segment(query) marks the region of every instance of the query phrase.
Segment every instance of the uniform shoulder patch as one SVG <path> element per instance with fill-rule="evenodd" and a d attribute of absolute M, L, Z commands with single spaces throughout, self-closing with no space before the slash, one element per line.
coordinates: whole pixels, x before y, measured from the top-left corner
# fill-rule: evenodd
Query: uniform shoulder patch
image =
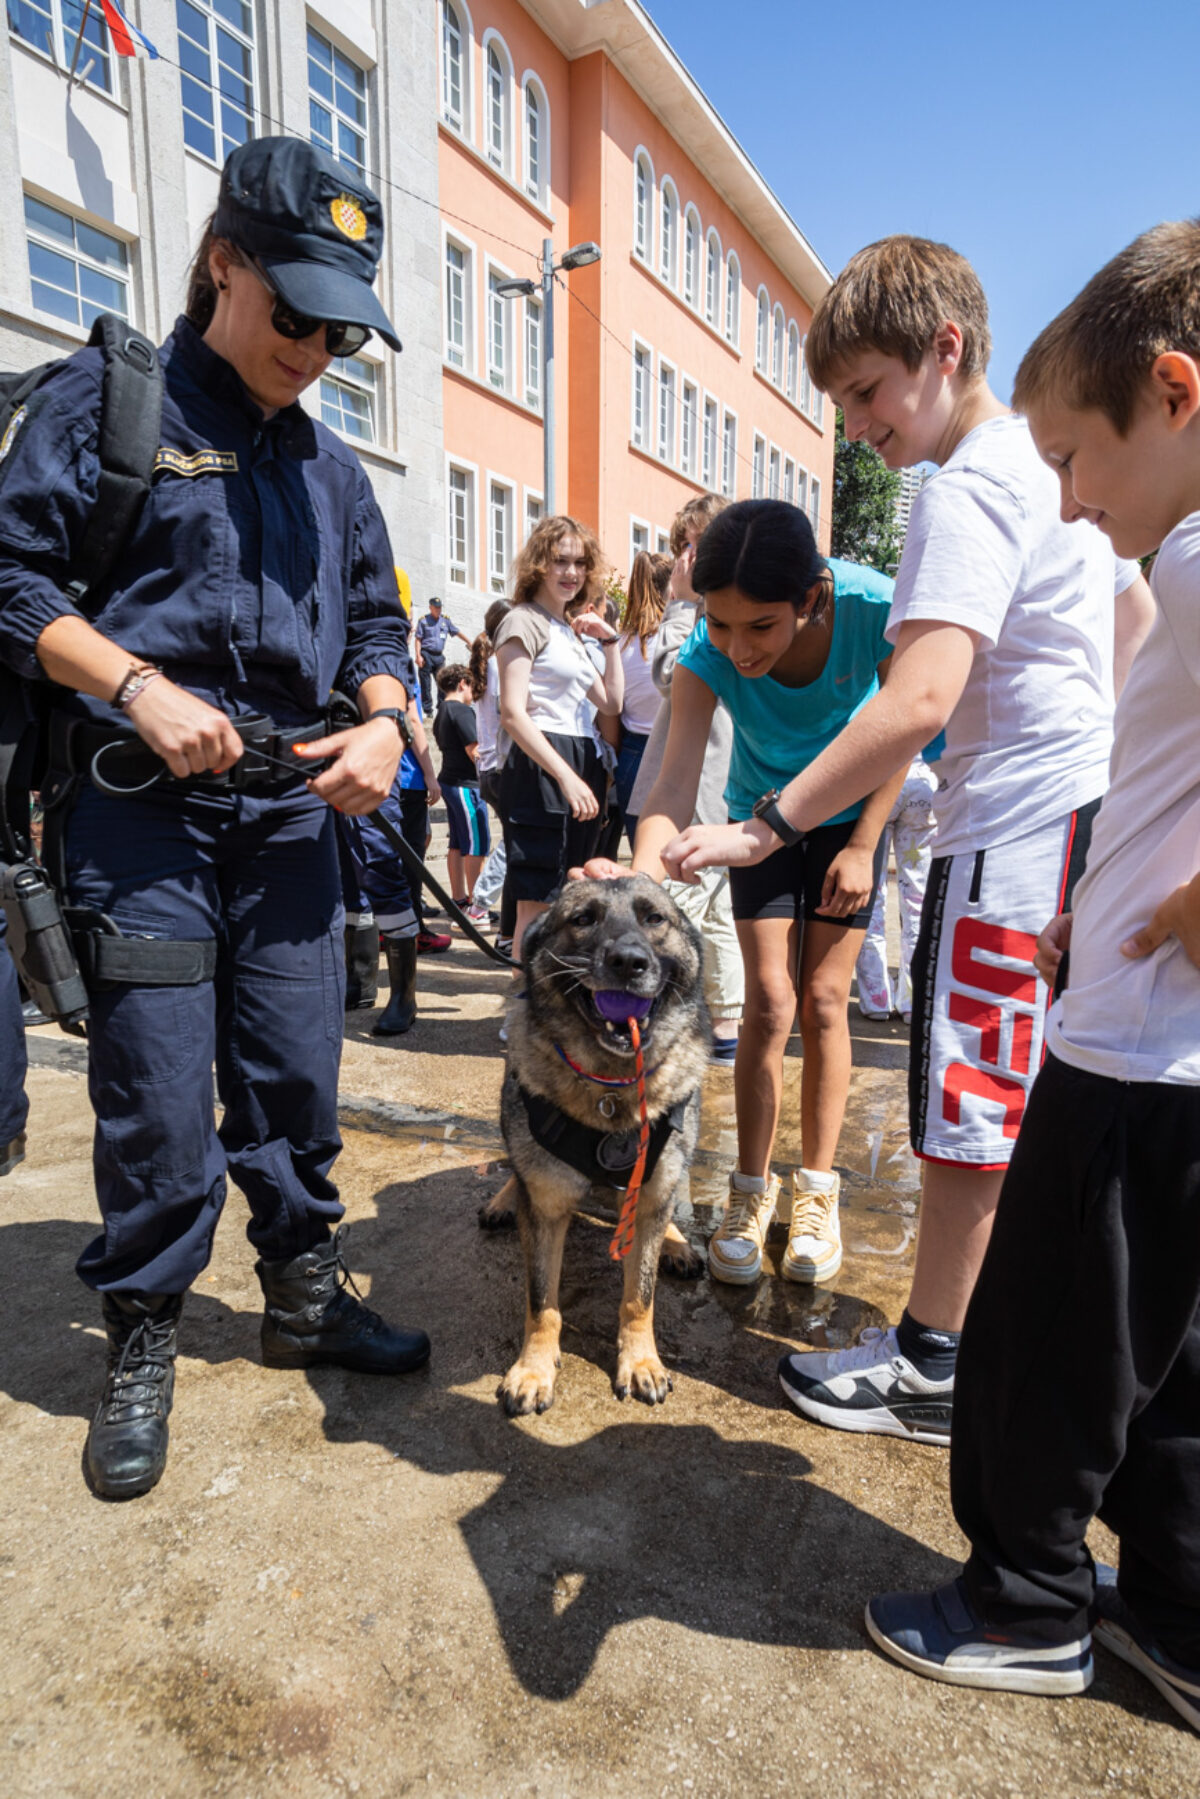
<path fill-rule="evenodd" d="M 207 473 L 233 474 L 238 472 L 238 460 L 236 451 L 208 449 L 188 454 L 167 446 L 161 446 L 155 454 L 154 471 L 167 470 L 189 479 Z"/>
<path fill-rule="evenodd" d="M 28 414 L 28 405 L 22 405 L 17 409 L 8 423 L 0 440 L 0 464 L 4 461 L 12 448 L 20 429 Z"/>

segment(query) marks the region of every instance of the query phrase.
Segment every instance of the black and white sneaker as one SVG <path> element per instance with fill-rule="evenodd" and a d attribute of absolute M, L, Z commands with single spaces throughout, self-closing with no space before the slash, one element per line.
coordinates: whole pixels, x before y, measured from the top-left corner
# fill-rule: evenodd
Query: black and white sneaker
<path fill-rule="evenodd" d="M 780 1381 L 789 1400 L 806 1417 L 843 1430 L 891 1435 L 925 1443 L 947 1445 L 950 1440 L 954 1380 L 934 1381 L 925 1378 L 899 1351 L 895 1329 L 867 1328 L 856 1346 L 841 1351 L 793 1353 L 779 1361 Z"/>

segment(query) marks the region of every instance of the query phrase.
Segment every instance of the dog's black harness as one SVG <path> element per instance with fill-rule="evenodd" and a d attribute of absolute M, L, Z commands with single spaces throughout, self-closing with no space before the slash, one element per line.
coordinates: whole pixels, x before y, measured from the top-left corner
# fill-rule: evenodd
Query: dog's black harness
<path fill-rule="evenodd" d="M 597 1185 L 625 1192 L 638 1157 L 639 1131 L 609 1132 L 594 1130 L 565 1115 L 548 1099 L 530 1092 L 511 1075 L 506 1082 L 521 1098 L 532 1136 L 540 1146 Z M 671 1136 L 683 1129 L 687 1109 L 695 1093 L 676 1103 L 651 1125 L 643 1181 L 649 1181 Z"/>

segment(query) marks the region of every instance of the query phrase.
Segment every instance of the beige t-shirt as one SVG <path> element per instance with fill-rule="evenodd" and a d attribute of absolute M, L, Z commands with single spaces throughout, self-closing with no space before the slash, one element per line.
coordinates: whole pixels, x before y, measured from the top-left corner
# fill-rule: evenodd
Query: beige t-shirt
<path fill-rule="evenodd" d="M 508 642 L 517 642 L 528 652 L 531 662 L 527 704 L 528 717 L 544 733 L 592 739 L 595 708 L 587 697 L 598 673 L 581 640 L 569 625 L 530 603 L 513 605 L 499 626 L 494 643 L 497 653 Z M 506 758 L 510 740 L 503 733 L 500 740 L 501 762 Z"/>

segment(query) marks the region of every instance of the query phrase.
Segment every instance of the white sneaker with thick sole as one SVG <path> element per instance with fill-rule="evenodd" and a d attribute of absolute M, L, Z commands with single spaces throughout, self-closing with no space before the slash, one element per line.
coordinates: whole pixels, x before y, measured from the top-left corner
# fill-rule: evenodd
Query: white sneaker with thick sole
<path fill-rule="evenodd" d="M 841 1177 L 834 1172 L 832 1189 L 827 1192 L 805 1186 L 800 1170 L 792 1173 L 792 1201 L 788 1243 L 781 1260 L 781 1274 L 793 1282 L 817 1283 L 829 1280 L 839 1271 L 842 1261 L 839 1208 Z"/>
<path fill-rule="evenodd" d="M 895 1328 L 867 1328 L 856 1346 L 835 1352 L 791 1353 L 780 1360 L 778 1372 L 786 1396 L 801 1413 L 815 1421 L 848 1431 L 891 1435 L 923 1443 L 946 1445 L 950 1442 L 954 1380 L 933 1381 L 926 1378 L 899 1352 Z"/>
<path fill-rule="evenodd" d="M 749 1284 L 761 1277 L 765 1240 L 779 1200 L 781 1183 L 778 1176 L 770 1175 L 763 1192 L 747 1193 L 735 1190 L 731 1180 L 728 1204 L 724 1218 L 708 1244 L 708 1264 L 712 1278 L 732 1284 Z"/>

